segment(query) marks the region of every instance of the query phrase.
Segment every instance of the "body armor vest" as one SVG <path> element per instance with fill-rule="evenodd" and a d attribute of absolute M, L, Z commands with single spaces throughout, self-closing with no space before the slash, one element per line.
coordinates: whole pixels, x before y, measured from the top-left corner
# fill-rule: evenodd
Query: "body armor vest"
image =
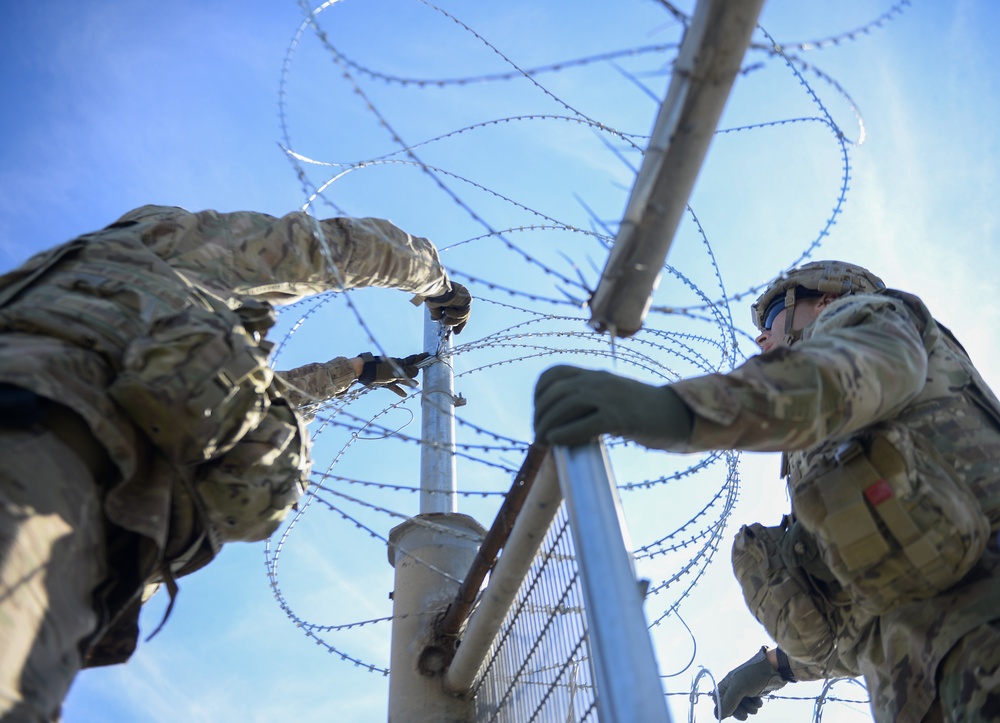
<path fill-rule="evenodd" d="M 271 305 L 251 299 L 230 305 L 187 280 L 135 239 L 116 233 L 112 242 L 87 243 L 87 236 L 36 257 L 8 277 L 0 293 L 0 329 L 57 338 L 99 354 L 115 375 L 106 391 L 127 416 L 177 468 L 179 476 L 196 491 L 196 502 L 210 528 L 214 548 L 231 539 L 262 539 L 271 533 L 304 489 L 309 465 L 307 437 L 298 414 L 279 397 L 268 361 L 270 346 L 262 337 L 274 321 Z M 234 469 L 244 476 L 239 482 L 233 479 Z M 276 401 L 281 401 L 273 415 L 268 412 Z"/>
<path fill-rule="evenodd" d="M 928 381 L 922 393 L 890 422 L 874 425 L 844 439 L 833 440 L 795 454 L 785 463 L 795 524 L 803 528 L 817 554 L 808 568 L 800 559 L 774 551 L 788 548 L 789 522 L 775 527 L 752 526 L 739 531 L 733 549 L 733 565 L 748 605 L 783 650 L 804 662 L 823 667 L 831 648 L 850 649 L 873 618 L 907 602 L 931 597 L 956 584 L 975 566 L 990 536 L 1000 530 L 1000 404 L 953 335 L 934 321 L 917 297 L 888 289 L 880 293 L 905 303 L 928 351 Z"/>

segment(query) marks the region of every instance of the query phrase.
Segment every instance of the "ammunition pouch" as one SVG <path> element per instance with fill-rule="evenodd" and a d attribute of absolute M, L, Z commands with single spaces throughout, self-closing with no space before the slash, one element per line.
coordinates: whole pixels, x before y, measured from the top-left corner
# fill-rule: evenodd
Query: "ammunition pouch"
<path fill-rule="evenodd" d="M 270 304 L 252 299 L 233 299 L 231 305 L 189 281 L 137 241 L 118 240 L 110 253 L 102 245 L 74 242 L 37 258 L 24 271 L 4 277 L 10 281 L 0 292 L 0 328 L 57 337 L 100 353 L 116 373 L 107 391 L 128 417 L 173 462 L 184 465 L 202 463 L 228 450 L 266 415 L 270 401 L 273 373 L 268 364 L 270 344 L 261 340 L 275 318 Z"/>
<path fill-rule="evenodd" d="M 973 567 L 984 551 L 989 535 L 989 524 L 973 494 L 922 435 L 899 423 L 882 423 L 863 432 L 813 461 L 808 475 L 791 482 L 792 507 L 799 522 L 814 537 L 819 556 L 854 603 L 865 611 L 878 615 L 906 603 L 931 597 L 959 582 Z"/>
<path fill-rule="evenodd" d="M 735 537 L 732 553 L 733 568 L 748 608 L 788 656 L 808 664 L 823 667 L 835 656 L 838 635 L 836 610 L 814 578 L 802 567 L 822 568 L 822 563 L 817 560 L 815 548 L 808 548 L 809 535 L 802 535 L 798 523 L 786 516 L 778 526 L 768 527 L 755 523 L 742 527 Z"/>
<path fill-rule="evenodd" d="M 207 524 L 213 553 L 226 540 L 261 540 L 272 532 L 305 489 L 309 467 L 308 439 L 298 415 L 279 394 L 267 358 L 272 345 L 262 339 L 274 322 L 274 310 L 268 302 L 236 297 L 226 301 L 195 285 L 135 239 L 120 235 L 109 245 L 76 241 L 39 256 L 19 270 L 0 277 L 0 328 L 60 338 L 98 353 L 114 374 L 107 391 L 130 422 L 143 431 L 174 467 L 193 467 L 192 499 Z M 0 404 L 21 405 L 21 398 L 7 392 Z M 191 470 L 179 469 L 184 479 Z"/>
<path fill-rule="evenodd" d="M 295 410 L 282 398 L 275 398 L 270 406 L 265 417 L 229 450 L 196 470 L 193 485 L 208 521 L 213 542 L 218 546 L 229 541 L 256 541 L 265 539 L 271 535 L 307 488 L 310 468 L 308 436 Z"/>
<path fill-rule="evenodd" d="M 273 379 L 266 353 L 244 329 L 235 313 L 191 305 L 153 322 L 145 334 L 132 341 L 124 353 L 121 370 L 109 388 L 109 394 L 139 428 L 173 461 L 183 464 L 202 463 L 230 449 L 241 437 L 260 423 L 270 406 L 268 391 Z"/>

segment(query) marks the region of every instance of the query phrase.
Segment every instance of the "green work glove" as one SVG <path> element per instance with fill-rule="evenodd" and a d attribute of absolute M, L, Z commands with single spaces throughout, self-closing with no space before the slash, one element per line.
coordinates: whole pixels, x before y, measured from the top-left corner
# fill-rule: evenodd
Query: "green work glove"
<path fill-rule="evenodd" d="M 363 385 L 370 387 L 384 387 L 401 397 L 406 397 L 406 393 L 399 385 L 415 388 L 419 385 L 414 379 L 419 371 L 418 363 L 432 356 L 428 353 L 422 353 L 408 356 L 404 358 L 385 358 L 366 352 L 359 355 L 363 362 L 362 372 L 358 379 Z"/>
<path fill-rule="evenodd" d="M 433 320 L 439 320 L 442 324 L 452 327 L 455 334 L 460 333 L 464 328 L 469 318 L 471 310 L 472 297 L 469 291 L 464 285 L 451 281 L 451 289 L 443 294 L 425 299 L 425 303 L 430 311 L 430 315 Z"/>
<path fill-rule="evenodd" d="M 728 673 L 718 685 L 719 706 L 715 710 L 715 716 L 720 720 L 731 716 L 741 721 L 745 721 L 749 715 L 753 715 L 762 707 L 762 695 L 782 688 L 787 683 L 766 658 L 766 648 L 762 647 L 760 651 L 746 662 Z"/>
<path fill-rule="evenodd" d="M 670 449 L 689 440 L 693 419 L 692 413 L 670 386 L 653 386 L 602 371 L 589 370 L 568 366 L 556 366 L 547 370 L 540 376 L 535 388 L 534 428 L 536 441 L 543 444 L 572 446 L 587 443 L 602 434 L 621 436 L 649 447 Z"/>

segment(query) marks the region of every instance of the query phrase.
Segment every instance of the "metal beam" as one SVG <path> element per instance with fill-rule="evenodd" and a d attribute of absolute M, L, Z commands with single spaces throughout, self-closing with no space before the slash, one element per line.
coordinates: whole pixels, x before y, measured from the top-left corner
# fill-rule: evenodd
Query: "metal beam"
<path fill-rule="evenodd" d="M 598 716 L 601 723 L 670 723 L 670 717 L 648 628 L 642 608 L 643 600 L 635 573 L 621 505 L 605 448 L 600 442 L 574 447 L 556 447 L 552 449 L 560 485 L 566 504 L 581 577 L 590 645 L 596 675 Z"/>
<path fill-rule="evenodd" d="M 545 455 L 507 538 L 501 555 L 493 568 L 488 585 L 479 597 L 479 602 L 444 678 L 444 687 L 447 692 L 457 695 L 466 695 L 473 687 L 482 664 L 507 614 L 561 503 L 562 498 L 551 455 Z"/>
<path fill-rule="evenodd" d="M 700 0 L 684 37 L 669 88 L 660 110 L 611 253 L 591 302 L 590 327 L 624 338 L 640 330 L 659 280 L 665 260 L 749 43 L 764 0 Z"/>
<path fill-rule="evenodd" d="M 422 432 L 420 486 L 420 514 L 457 513 L 457 485 L 455 455 L 454 386 L 454 372 L 450 355 L 450 330 L 442 324 L 431 319 L 429 313 L 425 316 L 424 337 L 424 350 L 439 356 L 436 360 L 424 369 L 421 394 Z"/>

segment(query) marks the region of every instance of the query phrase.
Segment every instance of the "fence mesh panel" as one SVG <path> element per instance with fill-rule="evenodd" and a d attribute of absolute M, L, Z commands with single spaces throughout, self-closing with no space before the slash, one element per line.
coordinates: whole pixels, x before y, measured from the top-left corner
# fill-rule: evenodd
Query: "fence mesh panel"
<path fill-rule="evenodd" d="M 596 694 L 582 593 L 568 518 L 563 504 L 555 517 L 485 660 L 475 691 L 476 720 L 480 723 L 521 723 L 557 721 L 597 721 Z"/>

